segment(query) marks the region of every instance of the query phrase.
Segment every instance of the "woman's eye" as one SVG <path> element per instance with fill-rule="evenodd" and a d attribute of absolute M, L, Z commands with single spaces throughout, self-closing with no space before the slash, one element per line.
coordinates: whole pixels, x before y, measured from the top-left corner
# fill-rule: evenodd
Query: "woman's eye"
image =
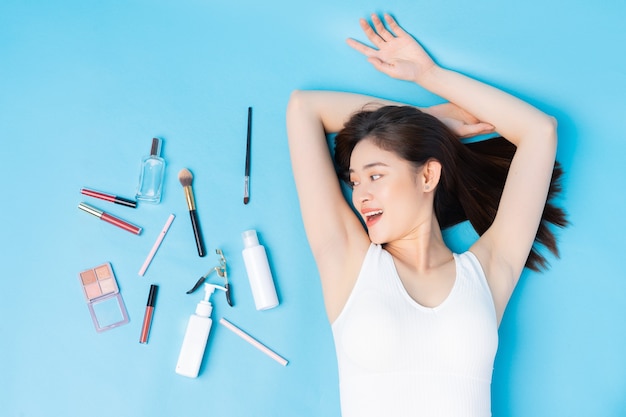
<path fill-rule="evenodd" d="M 378 179 L 382 177 L 381 176 L 380 174 L 373 174 L 375 175 L 371 175 L 370 178 L 373 182 L 374 181 Z"/>
<path fill-rule="evenodd" d="M 359 182 L 357 181 L 350 180 L 349 183 L 349 185 L 353 188 L 358 185 L 359 185 Z"/>

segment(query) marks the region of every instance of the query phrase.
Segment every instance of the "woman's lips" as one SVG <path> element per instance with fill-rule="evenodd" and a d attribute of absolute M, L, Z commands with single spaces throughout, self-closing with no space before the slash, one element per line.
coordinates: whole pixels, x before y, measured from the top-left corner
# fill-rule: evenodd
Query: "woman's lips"
<path fill-rule="evenodd" d="M 373 226 L 373 225 L 379 221 L 383 213 L 383 211 L 378 209 L 379 210 L 369 210 L 362 213 L 365 218 L 366 224 L 369 227 Z"/>

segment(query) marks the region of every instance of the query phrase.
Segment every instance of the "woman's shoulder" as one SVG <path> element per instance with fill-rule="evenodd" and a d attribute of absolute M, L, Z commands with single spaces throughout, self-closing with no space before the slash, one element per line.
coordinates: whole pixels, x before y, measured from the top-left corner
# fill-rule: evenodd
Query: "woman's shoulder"
<path fill-rule="evenodd" d="M 477 276 L 486 281 L 486 276 L 485 271 L 478 257 L 471 250 L 467 250 L 459 253 L 453 253 L 458 266 L 465 272 Z"/>

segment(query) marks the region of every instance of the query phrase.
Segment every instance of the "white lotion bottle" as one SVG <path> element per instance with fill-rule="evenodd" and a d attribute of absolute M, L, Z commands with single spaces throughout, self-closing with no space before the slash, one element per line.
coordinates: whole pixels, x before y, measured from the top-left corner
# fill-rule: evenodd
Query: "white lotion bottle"
<path fill-rule="evenodd" d="M 177 374 L 191 378 L 195 378 L 198 376 L 209 335 L 212 324 L 211 314 L 213 308 L 210 302 L 210 297 L 217 288 L 226 292 L 226 288 L 217 285 L 205 283 L 205 292 L 204 299 L 198 303 L 194 314 L 190 316 L 176 367 Z"/>
<path fill-rule="evenodd" d="M 242 253 L 255 304 L 257 310 L 266 310 L 277 306 L 279 303 L 265 249 L 259 242 L 257 234 L 255 230 L 246 230 L 242 235 L 244 246 Z"/>

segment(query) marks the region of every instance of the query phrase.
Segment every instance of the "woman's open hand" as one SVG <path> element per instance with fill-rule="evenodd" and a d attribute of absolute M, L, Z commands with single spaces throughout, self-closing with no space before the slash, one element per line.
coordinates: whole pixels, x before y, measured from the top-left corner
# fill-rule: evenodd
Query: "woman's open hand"
<path fill-rule="evenodd" d="M 360 19 L 360 24 L 366 36 L 373 43 L 373 48 L 351 38 L 347 40 L 348 45 L 367 57 L 369 62 L 378 70 L 396 79 L 418 82 L 421 77 L 437 65 L 415 39 L 400 27 L 390 15 L 385 14 L 384 18 L 387 25 L 386 27 L 377 15 L 372 15 L 372 25 L 364 19 Z"/>

